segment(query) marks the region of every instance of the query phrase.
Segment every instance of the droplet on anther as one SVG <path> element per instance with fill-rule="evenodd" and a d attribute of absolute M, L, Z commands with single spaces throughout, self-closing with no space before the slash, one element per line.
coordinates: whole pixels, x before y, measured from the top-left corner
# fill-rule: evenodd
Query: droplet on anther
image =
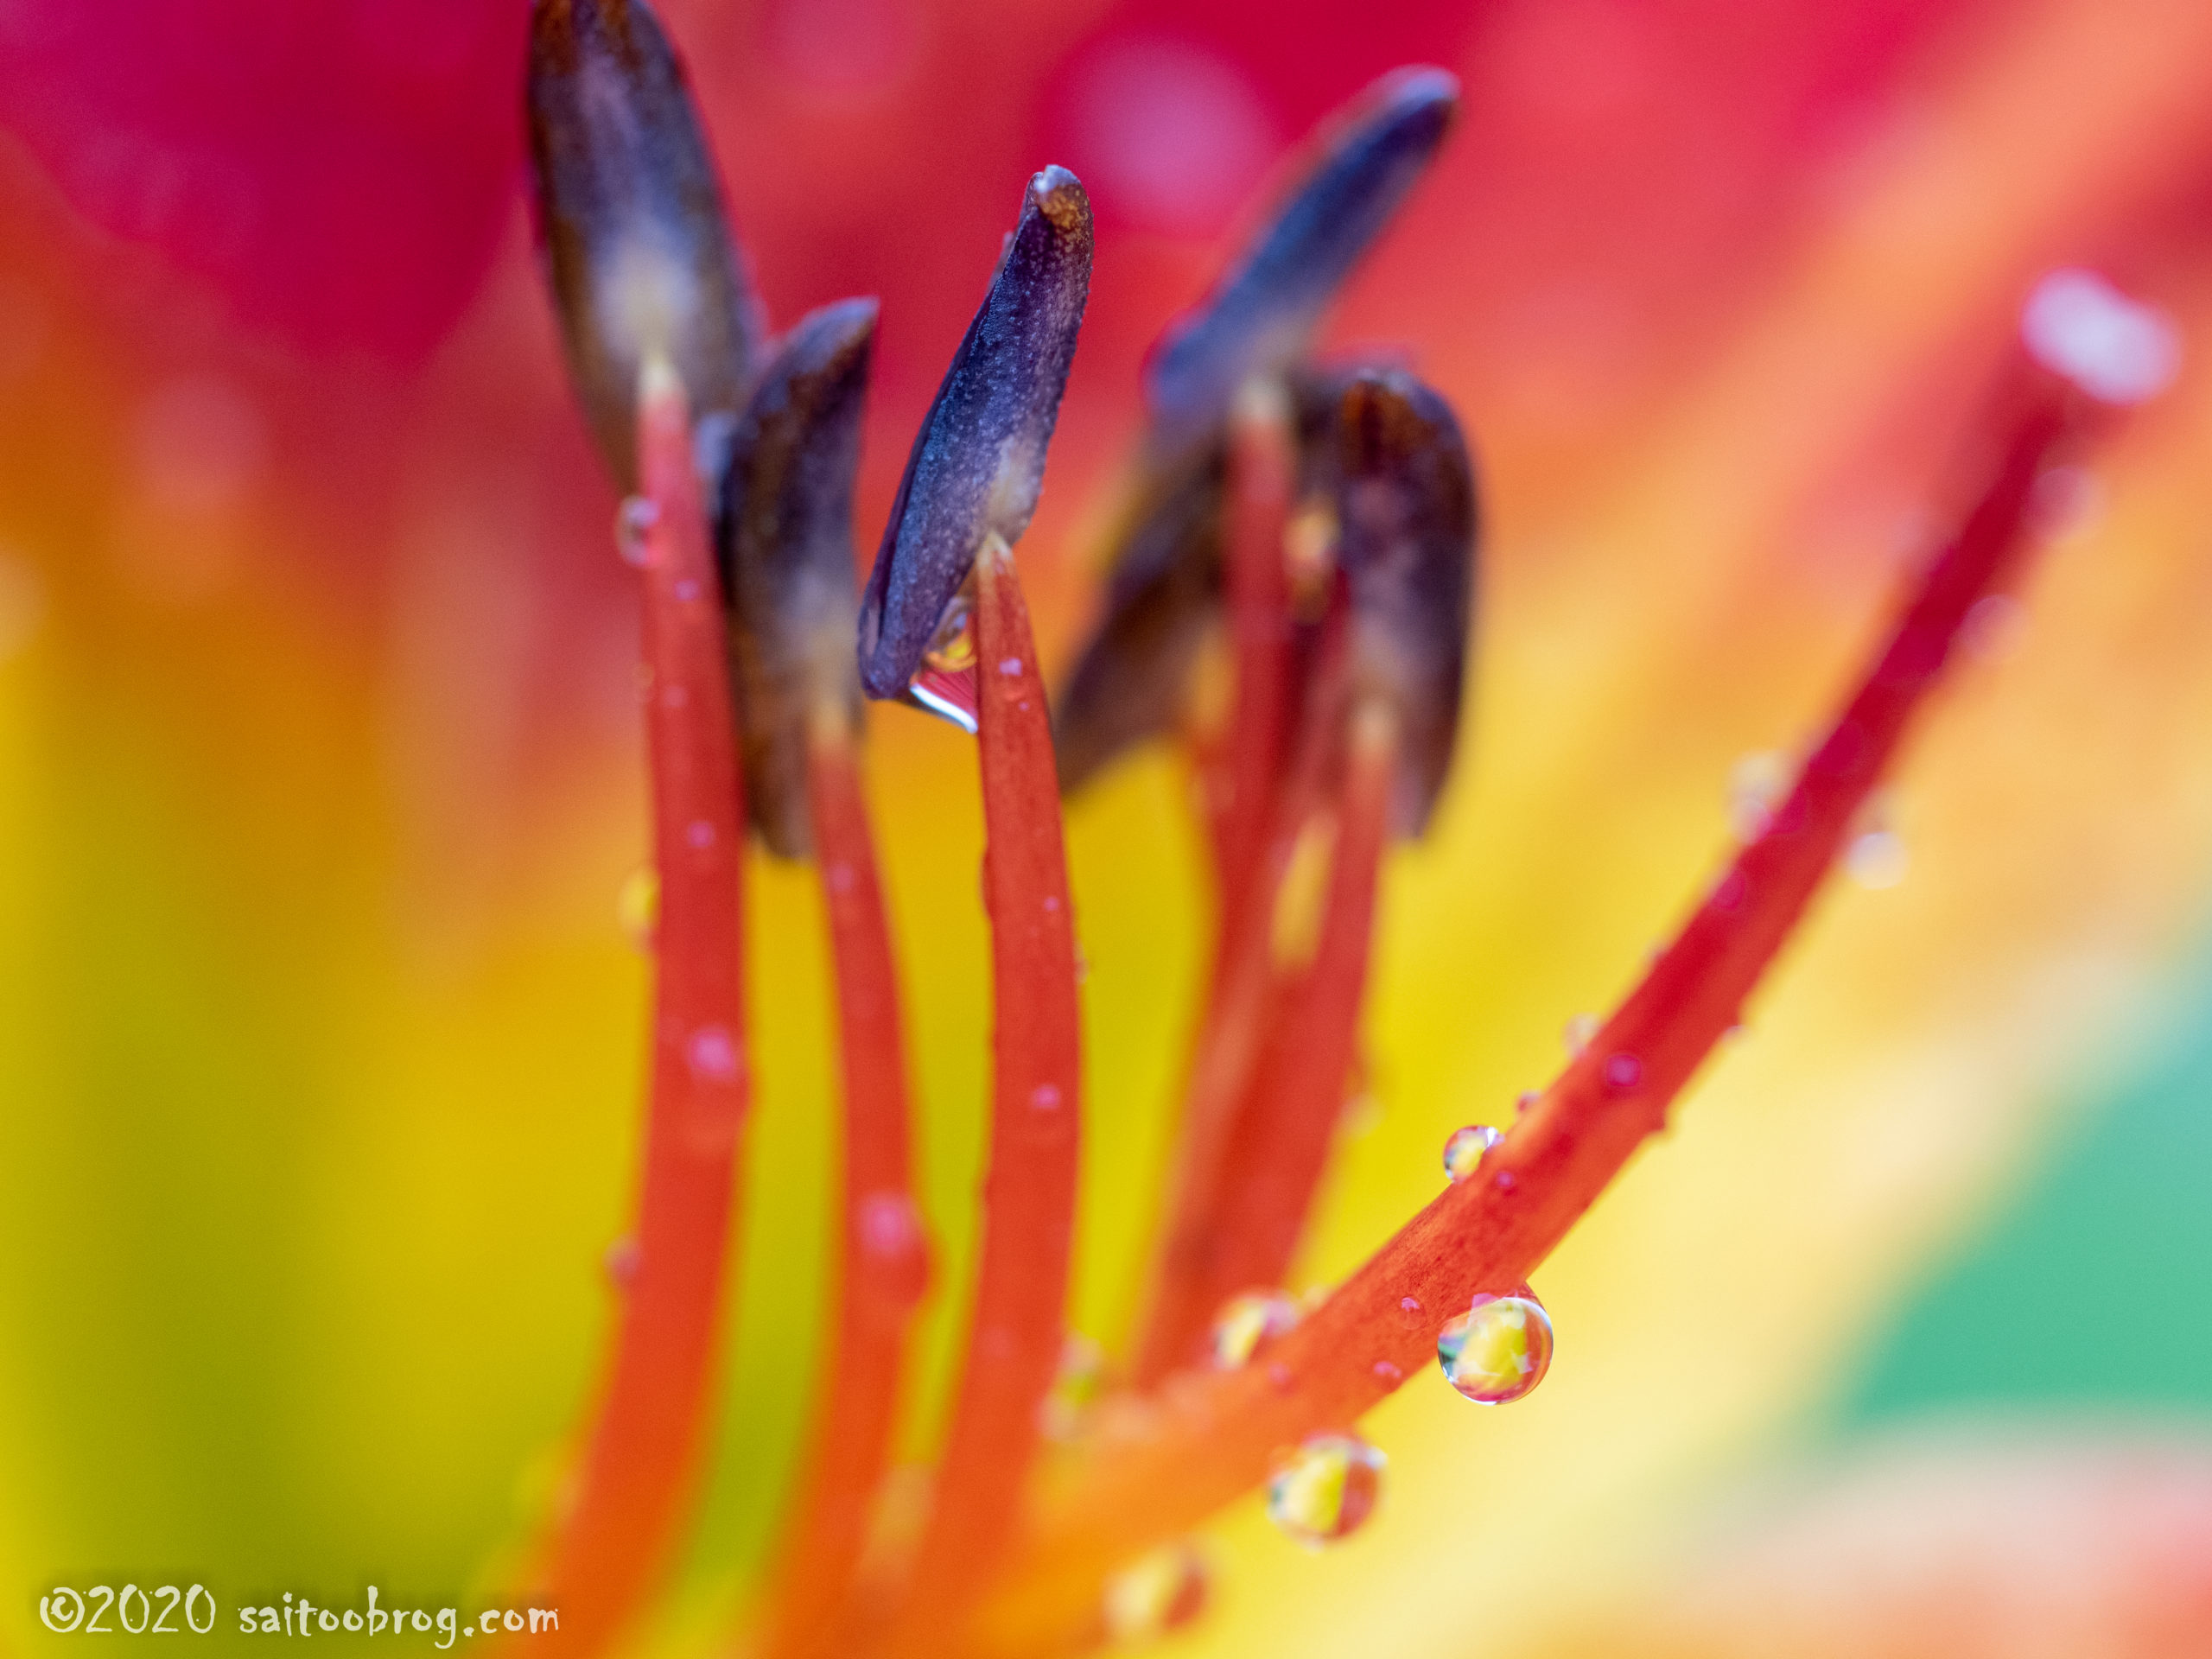
<path fill-rule="evenodd" d="M 1460 1395 L 1478 1403 L 1495 1405 L 1518 1400 L 1541 1382 L 1551 1361 L 1554 1337 L 1548 1314 L 1531 1294 L 1503 1296 L 1477 1295 L 1468 1312 L 1447 1323 L 1438 1338 L 1438 1357 L 1446 1378 Z"/>
<path fill-rule="evenodd" d="M 1188 1541 L 1177 1541 L 1153 1552 L 1108 1579 L 1103 1594 L 1102 1618 L 1109 1640 L 1127 1645 L 1151 1642 L 1193 1621 L 1204 1610 L 1208 1598 L 1208 1580 L 1203 1560 Z"/>
<path fill-rule="evenodd" d="M 1255 1291 L 1239 1294 L 1223 1306 L 1211 1330 L 1211 1351 L 1214 1364 L 1220 1370 L 1236 1370 L 1247 1363 L 1262 1347 L 1296 1327 L 1302 1313 L 1295 1300 L 1279 1291 Z"/>
<path fill-rule="evenodd" d="M 1448 1179 L 1456 1183 L 1475 1173 L 1487 1152 L 1503 1141 L 1503 1134 L 1493 1127 L 1471 1124 L 1456 1130 L 1448 1137 L 1443 1150 L 1443 1164 Z"/>
<path fill-rule="evenodd" d="M 1356 1434 L 1326 1433 L 1310 1437 L 1287 1459 L 1268 1483 L 1267 1506 L 1269 1517 L 1289 1538 L 1316 1549 L 1353 1534 L 1369 1520 L 1380 1498 L 1384 1456 Z"/>

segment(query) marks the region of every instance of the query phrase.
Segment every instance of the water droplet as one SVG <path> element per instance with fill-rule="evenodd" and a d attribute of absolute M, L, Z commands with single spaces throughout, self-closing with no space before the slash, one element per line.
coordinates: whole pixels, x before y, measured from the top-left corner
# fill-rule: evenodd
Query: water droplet
<path fill-rule="evenodd" d="M 1154 1551 L 1109 1579 L 1104 1587 L 1101 1612 L 1108 1637 L 1116 1643 L 1134 1644 L 1153 1641 L 1190 1623 L 1204 1611 L 1208 1597 L 1208 1575 L 1203 1560 L 1191 1543 L 1179 1541 Z"/>
<path fill-rule="evenodd" d="M 1403 1370 L 1392 1361 L 1384 1359 L 1376 1361 L 1371 1368 L 1372 1374 L 1380 1381 L 1390 1387 L 1395 1387 L 1403 1380 Z"/>
<path fill-rule="evenodd" d="M 636 948 L 644 952 L 652 949 L 658 921 L 661 887 L 657 869 L 649 865 L 638 868 L 624 880 L 618 896 L 618 917 L 623 931 Z"/>
<path fill-rule="evenodd" d="M 1788 757 L 1778 752 L 1763 751 L 1744 754 L 1732 767 L 1727 787 L 1727 811 L 1732 831 L 1738 841 L 1746 843 L 1758 839 L 1767 830 L 1774 810 L 1788 794 L 1795 780 L 1795 768 Z"/>
<path fill-rule="evenodd" d="M 1962 646 L 1977 659 L 1987 662 L 1999 662 L 2016 653 L 2022 641 L 2026 624 L 2025 607 L 2015 596 L 2000 593 L 1983 595 L 1969 610 L 1960 631 Z"/>
<path fill-rule="evenodd" d="M 1599 1020 L 1595 1014 L 1585 1013 L 1575 1015 L 1567 1021 L 1563 1032 L 1563 1039 L 1567 1051 L 1571 1057 L 1579 1057 L 1588 1046 L 1601 1027 Z"/>
<path fill-rule="evenodd" d="M 640 569 L 646 567 L 652 557 L 651 532 L 659 523 L 660 511 L 658 505 L 649 498 L 632 494 L 620 502 L 616 517 L 615 533 L 618 550 L 625 563 Z"/>
<path fill-rule="evenodd" d="M 687 603 L 695 602 L 702 597 L 702 590 L 701 583 L 695 578 L 684 577 L 677 580 L 672 586 L 671 591 L 674 598 L 679 602 Z"/>
<path fill-rule="evenodd" d="M 1217 1317 L 1211 1337 L 1213 1362 L 1221 1370 L 1234 1370 L 1244 1365 L 1264 1344 L 1294 1329 L 1300 1317 L 1300 1309 L 1292 1299 L 1280 1291 L 1252 1291 L 1231 1298 Z"/>
<path fill-rule="evenodd" d="M 1443 1166 L 1449 1179 L 1457 1182 L 1473 1173 L 1488 1151 L 1501 1142 L 1503 1137 L 1497 1128 L 1482 1125 L 1470 1125 L 1456 1130 L 1447 1138 L 1443 1149 Z"/>
<path fill-rule="evenodd" d="M 625 1236 L 615 1240 L 607 1247 L 602 1258 L 603 1269 L 610 1283 L 620 1289 L 626 1289 L 635 1282 L 641 1262 L 641 1248 L 633 1236 Z"/>
<path fill-rule="evenodd" d="M 1637 1056 L 1623 1052 L 1610 1056 L 1605 1063 L 1604 1075 L 1607 1084 L 1613 1089 L 1624 1090 L 1634 1088 L 1642 1077 L 1643 1065 Z"/>
<path fill-rule="evenodd" d="M 1399 1305 L 1401 1313 L 1408 1324 L 1417 1323 L 1423 1311 L 1422 1305 L 1417 1298 L 1409 1295 L 1401 1298 Z"/>
<path fill-rule="evenodd" d="M 1524 1115 L 1536 1105 L 1541 1098 L 1540 1092 L 1533 1090 L 1521 1092 L 1516 1102 L 1516 1115 Z"/>
<path fill-rule="evenodd" d="M 2035 359 L 2106 403 L 2138 404 L 2162 391 L 2177 374 L 2181 359 L 2180 336 L 2171 320 L 2161 311 L 2131 298 L 2095 271 L 2061 268 L 2038 283 L 2022 312 L 2023 341 Z"/>
<path fill-rule="evenodd" d="M 1031 1096 L 1032 1108 L 1039 1112 L 1052 1112 L 1058 1110 L 1063 1101 L 1062 1091 L 1054 1084 L 1046 1084 L 1039 1085 L 1033 1090 Z"/>
<path fill-rule="evenodd" d="M 1517 1188 L 1517 1177 L 1512 1170 L 1501 1170 L 1495 1178 L 1494 1184 L 1497 1190 L 1503 1193 L 1510 1193 Z"/>
<path fill-rule="evenodd" d="M 1544 1377 L 1553 1356 L 1554 1335 L 1548 1315 L 1533 1294 L 1516 1294 L 1505 1296 L 1477 1295 L 1468 1312 L 1448 1322 L 1438 1338 L 1438 1358 L 1446 1379 L 1459 1394 L 1478 1403 L 1495 1405 L 1517 1400 L 1533 1389 Z"/>
<path fill-rule="evenodd" d="M 1103 1391 L 1106 1364 L 1104 1351 L 1097 1343 L 1078 1332 L 1065 1335 L 1053 1382 L 1040 1408 L 1040 1426 L 1046 1437 L 1060 1441 L 1072 1440 L 1080 1432 L 1086 1418 Z"/>
<path fill-rule="evenodd" d="M 1020 676 L 1023 670 L 1023 662 L 1020 657 L 1009 657 L 1001 660 L 998 665 L 998 671 L 1002 677 L 1013 677 Z"/>
<path fill-rule="evenodd" d="M 1844 858 L 1845 868 L 1851 879 L 1863 887 L 1878 890 L 1896 887 L 1905 878 L 1909 860 L 1905 844 L 1895 830 L 1882 827 L 1861 833 L 1852 841 Z"/>
<path fill-rule="evenodd" d="M 703 851 L 713 847 L 716 840 L 716 830 L 712 822 L 705 819 L 693 820 L 686 828 L 686 842 L 693 849 Z"/>
<path fill-rule="evenodd" d="M 1285 1461 L 1268 1483 L 1267 1508 L 1270 1519 L 1291 1539 L 1315 1549 L 1349 1535 L 1365 1523 L 1379 1500 L 1384 1456 L 1366 1441 L 1351 1434 L 1325 1433 L 1309 1437 Z"/>
<path fill-rule="evenodd" d="M 969 604 L 964 595 L 950 607 L 924 656 L 925 665 L 944 674 L 956 674 L 972 669 L 976 664 L 976 651 Z"/>
<path fill-rule="evenodd" d="M 728 1027 L 718 1024 L 702 1027 L 692 1033 L 686 1048 L 687 1061 L 695 1076 L 707 1082 L 728 1083 L 737 1078 L 740 1066 L 739 1046 Z"/>

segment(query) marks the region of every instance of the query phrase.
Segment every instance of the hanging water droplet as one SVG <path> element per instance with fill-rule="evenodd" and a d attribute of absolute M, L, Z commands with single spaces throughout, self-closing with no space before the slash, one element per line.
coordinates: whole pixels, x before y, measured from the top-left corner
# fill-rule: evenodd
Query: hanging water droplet
<path fill-rule="evenodd" d="M 1598 1015 L 1583 1012 L 1568 1020 L 1563 1032 L 1563 1039 L 1569 1057 L 1579 1057 L 1588 1046 L 1601 1027 Z"/>
<path fill-rule="evenodd" d="M 621 927 L 634 946 L 643 952 L 652 950 L 659 917 L 660 884 L 658 870 L 649 865 L 638 868 L 624 880 L 618 896 L 618 915 Z"/>
<path fill-rule="evenodd" d="M 1774 810 L 1788 793 L 1794 781 L 1795 769 L 1787 757 L 1777 751 L 1759 751 L 1743 755 L 1732 767 L 1727 787 L 1727 811 L 1732 831 L 1738 841 L 1748 843 L 1758 838 L 1766 830 Z"/>
<path fill-rule="evenodd" d="M 1298 1324 L 1301 1313 L 1296 1302 L 1281 1292 L 1254 1291 L 1234 1297 L 1222 1307 L 1212 1329 L 1211 1352 L 1215 1365 L 1223 1370 L 1236 1370 L 1244 1365 L 1264 1344 L 1287 1333 Z"/>
<path fill-rule="evenodd" d="M 1086 1417 L 1103 1393 L 1105 1374 L 1105 1354 L 1099 1344 L 1078 1332 L 1070 1332 L 1065 1336 L 1053 1382 L 1040 1407 L 1040 1427 L 1048 1439 L 1064 1441 L 1073 1440 L 1080 1433 Z"/>
<path fill-rule="evenodd" d="M 1101 1614 L 1109 1639 L 1129 1645 L 1151 1642 L 1193 1621 L 1204 1610 L 1208 1598 L 1208 1575 L 1202 1558 L 1189 1542 L 1179 1541 L 1157 1549 L 1109 1579 L 1104 1587 Z"/>
<path fill-rule="evenodd" d="M 955 674 L 974 668 L 977 656 L 969 596 L 964 592 L 948 610 L 924 656 L 925 664 L 943 673 Z"/>
<path fill-rule="evenodd" d="M 1443 1166 L 1449 1179 L 1457 1182 L 1473 1173 L 1488 1151 L 1501 1142 L 1503 1137 L 1500 1131 L 1490 1126 L 1469 1125 L 1454 1131 L 1447 1139 L 1443 1150 Z"/>
<path fill-rule="evenodd" d="M 1553 1328 L 1547 1312 L 1530 1293 L 1502 1296 L 1478 1295 L 1468 1311 L 1448 1323 L 1438 1337 L 1438 1359 L 1446 1379 L 1458 1392 L 1478 1403 L 1494 1405 L 1517 1400 L 1533 1389 L 1547 1373 L 1554 1349 Z"/>
<path fill-rule="evenodd" d="M 624 562 L 638 569 L 646 568 L 652 556 L 651 533 L 658 524 L 661 512 L 657 502 L 642 495 L 626 496 L 617 510 L 615 531 L 618 550 Z"/>
<path fill-rule="evenodd" d="M 1380 1496 L 1384 1455 L 1363 1440 L 1351 1434 L 1325 1433 L 1308 1438 L 1280 1467 L 1268 1484 L 1267 1507 L 1270 1519 L 1291 1539 L 1316 1549 L 1358 1530 L 1373 1512 Z"/>

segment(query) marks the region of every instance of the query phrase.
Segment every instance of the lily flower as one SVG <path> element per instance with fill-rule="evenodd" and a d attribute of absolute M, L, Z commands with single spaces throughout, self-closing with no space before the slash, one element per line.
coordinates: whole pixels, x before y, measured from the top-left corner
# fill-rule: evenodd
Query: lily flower
<path fill-rule="evenodd" d="M 2204 1436 L 2186 1407 L 2156 1433 L 2049 1427 L 1866 1457 L 1849 1437 L 1789 1474 L 1891 1309 L 2045 1164 L 2071 1260 L 2097 1218 L 2157 1209 L 2153 1181 L 2095 1200 L 2056 1113 L 2153 1027 L 2188 1027 L 2207 887 L 2202 569 L 2203 19 L 2164 0 L 1643 19 L 1608 4 L 1258 18 L 1223 8 L 789 7 L 613 0 L 232 11 L 88 4 L 0 19 L 0 1643 L 35 1652 L 175 1578 L 238 1643 L 320 1611 L 445 1610 L 420 1640 L 660 1655 L 1514 1652 L 2004 1650 L 2024 1630 L 2151 1656 L 2192 1651 L 2203 1614 Z M 2044 1296 L 2034 1376 L 2096 1393 L 2140 1353 L 2190 1355 L 2190 1233 L 2176 1223 L 2147 1270 Z M 1225 222 L 1283 137 L 1319 124 L 1240 245 Z"/>

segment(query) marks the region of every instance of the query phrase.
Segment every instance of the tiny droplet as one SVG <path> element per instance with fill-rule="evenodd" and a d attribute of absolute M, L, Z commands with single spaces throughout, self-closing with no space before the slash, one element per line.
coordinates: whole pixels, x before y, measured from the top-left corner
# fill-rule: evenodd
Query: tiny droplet
<path fill-rule="evenodd" d="M 1268 1484 L 1267 1506 L 1270 1519 L 1291 1539 L 1315 1549 L 1350 1535 L 1367 1522 L 1380 1497 L 1384 1456 L 1363 1440 L 1347 1433 L 1322 1433 L 1307 1439 L 1286 1459 Z"/>
<path fill-rule="evenodd" d="M 1880 890 L 1896 887 L 1904 879 L 1908 866 L 1908 853 L 1903 839 L 1893 829 L 1876 828 L 1857 836 L 1851 842 L 1845 855 L 1845 868 L 1853 880 L 1864 888 Z"/>
<path fill-rule="evenodd" d="M 1535 1296 L 1517 1294 L 1505 1296 L 1477 1295 L 1468 1312 L 1450 1321 L 1439 1335 L 1437 1352 L 1446 1378 L 1459 1394 L 1478 1403 L 1497 1405 L 1522 1398 L 1542 1381 L 1552 1358 L 1554 1335 L 1548 1313 Z"/>
<path fill-rule="evenodd" d="M 1569 1057 L 1579 1057 L 1587 1047 L 1600 1029 L 1600 1021 L 1595 1014 L 1584 1012 L 1571 1018 L 1563 1030 L 1563 1039 Z"/>
<path fill-rule="evenodd" d="M 734 1081 L 739 1074 L 740 1060 L 738 1044 L 727 1027 L 717 1024 L 702 1027 L 692 1033 L 686 1050 L 688 1062 L 694 1075 L 705 1081 L 721 1083 Z"/>
<path fill-rule="evenodd" d="M 1066 1334 L 1052 1386 L 1041 1405 L 1040 1427 L 1047 1438 L 1065 1441 L 1077 1438 L 1086 1417 L 1103 1390 L 1106 1360 L 1102 1346 L 1088 1337 L 1072 1332 Z"/>
<path fill-rule="evenodd" d="M 1191 1544 L 1182 1541 L 1155 1550 L 1111 1577 L 1104 1586 L 1102 1612 L 1107 1635 L 1115 1643 L 1135 1644 L 1153 1641 L 1192 1622 L 1204 1611 L 1208 1597 L 1208 1577 L 1203 1560 Z"/>
<path fill-rule="evenodd" d="M 1296 1326 L 1301 1315 L 1297 1303 L 1280 1291 L 1251 1291 L 1230 1299 L 1217 1315 L 1211 1332 L 1211 1354 L 1215 1365 L 1224 1371 L 1243 1366 L 1264 1344 L 1285 1334 Z"/>
<path fill-rule="evenodd" d="M 660 520 L 659 505 L 647 497 L 633 495 L 624 498 L 617 511 L 615 531 L 618 550 L 625 562 L 636 568 L 645 569 L 652 558 L 651 533 Z"/>
<path fill-rule="evenodd" d="M 1455 1183 L 1474 1173 L 1485 1154 L 1502 1141 L 1503 1135 L 1496 1128 L 1482 1125 L 1469 1125 L 1454 1131 L 1447 1139 L 1443 1148 L 1443 1165 L 1448 1179 Z"/>

